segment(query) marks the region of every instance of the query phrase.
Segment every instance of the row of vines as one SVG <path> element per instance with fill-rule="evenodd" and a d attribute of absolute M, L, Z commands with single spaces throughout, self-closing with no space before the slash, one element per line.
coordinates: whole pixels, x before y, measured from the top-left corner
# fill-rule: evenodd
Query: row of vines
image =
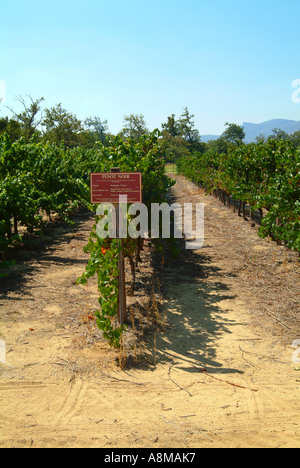
<path fill-rule="evenodd" d="M 33 140 L 26 142 L 24 138 L 13 143 L 7 134 L 0 138 L 0 279 L 11 255 L 12 248 L 24 241 L 23 234 L 40 234 L 55 212 L 61 219 L 69 222 L 71 215 L 77 207 L 85 207 L 95 212 L 97 207 L 90 204 L 89 173 L 94 172 L 110 172 L 111 167 L 119 167 L 122 172 L 141 172 L 143 177 L 143 201 L 148 207 L 152 203 L 161 203 L 172 182 L 165 174 L 165 146 L 159 139 L 159 135 L 156 131 L 140 138 L 138 142 L 131 140 L 125 141 L 118 137 L 113 138 L 104 146 L 99 143 L 95 149 L 87 149 L 82 147 L 72 148 L 50 144 L 39 143 Z M 99 300 L 99 310 L 96 314 L 98 326 L 112 345 L 118 346 L 123 327 L 116 327 L 115 318 L 117 310 L 118 284 L 117 280 L 118 274 L 117 262 L 120 245 L 117 239 L 100 239 L 96 233 L 97 218 L 85 250 L 90 254 L 90 259 L 82 276 L 78 281 L 84 284 L 95 274 L 98 278 Z M 132 259 L 135 254 L 138 258 L 139 240 L 128 239 L 124 241 L 125 255 Z"/>
<path fill-rule="evenodd" d="M 224 202 L 238 207 L 240 213 L 245 211 L 245 207 L 249 205 L 252 216 L 257 210 L 260 214 L 261 224 L 259 231 L 259 235 L 264 238 L 269 236 L 279 243 L 283 243 L 292 249 L 300 252 L 300 148 L 296 149 L 292 143 L 282 140 L 271 140 L 262 143 L 242 145 L 232 149 L 226 154 L 221 154 L 211 151 L 202 154 L 196 153 L 188 157 L 181 158 L 178 162 L 178 173 L 182 174 L 197 184 L 203 186 L 209 194 L 214 192 L 221 197 Z"/>

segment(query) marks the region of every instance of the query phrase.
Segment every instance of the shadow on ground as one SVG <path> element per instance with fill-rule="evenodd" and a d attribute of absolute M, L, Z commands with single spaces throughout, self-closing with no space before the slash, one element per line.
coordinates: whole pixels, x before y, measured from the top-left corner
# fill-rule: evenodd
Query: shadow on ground
<path fill-rule="evenodd" d="M 233 300 L 236 296 L 231 294 L 229 287 L 217 279 L 222 277 L 222 271 L 214 266 L 210 255 L 184 250 L 184 245 L 179 245 L 181 253 L 178 259 L 174 259 L 169 255 L 161 275 L 166 286 L 166 314 L 170 327 L 158 337 L 156 345 L 157 363 L 167 361 L 179 361 L 176 367 L 189 372 L 200 372 L 194 366 L 205 367 L 208 372 L 241 373 L 236 369 L 224 368 L 222 363 L 218 362 L 217 357 L 218 340 L 226 333 L 232 333 L 233 327 L 241 323 L 232 322 L 227 316 L 226 310 L 218 305 L 221 301 Z"/>
<path fill-rule="evenodd" d="M 77 213 L 71 219 L 74 224 L 70 225 L 64 222 L 56 222 L 51 223 L 45 228 L 43 236 L 38 237 L 33 235 L 24 237 L 24 244 L 11 250 L 8 255 L 8 260 L 12 260 L 16 263 L 3 272 L 8 276 L 0 279 L 0 300 L 6 298 L 8 293 L 16 291 L 25 293 L 26 289 L 26 283 L 30 281 L 35 269 L 34 262 L 38 262 L 45 266 L 55 263 L 68 265 L 75 263 L 85 265 L 87 260 L 79 258 L 69 258 L 52 255 L 57 246 L 63 242 L 71 243 L 72 240 L 81 241 L 86 240 L 84 234 L 80 235 L 80 226 L 93 216 L 90 212 L 81 211 Z"/>

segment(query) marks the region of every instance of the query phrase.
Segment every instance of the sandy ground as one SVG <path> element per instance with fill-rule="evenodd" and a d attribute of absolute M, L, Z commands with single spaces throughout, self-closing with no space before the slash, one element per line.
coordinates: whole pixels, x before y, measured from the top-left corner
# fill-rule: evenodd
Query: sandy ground
<path fill-rule="evenodd" d="M 172 192 L 173 200 L 180 202 L 201 202 L 205 204 L 205 246 L 197 251 L 187 251 L 180 243 L 180 257 L 176 260 L 167 255 L 153 265 L 151 261 L 152 249 L 146 246 L 138 278 L 138 290 L 135 298 L 127 298 L 133 310 L 147 308 L 147 296 L 155 275 L 158 281 L 153 293 L 169 326 L 150 326 L 143 343 L 144 353 L 137 362 L 132 358 L 124 369 L 119 368 L 118 353 L 110 350 L 89 318 L 97 303 L 97 296 L 94 282 L 87 288 L 75 284 L 77 277 L 82 273 L 88 257 L 82 252 L 94 220 L 85 214 L 78 215 L 74 228 L 60 226 L 49 230 L 43 244 L 21 253 L 13 274 L 0 285 L 1 338 L 6 344 L 6 363 L 0 364 L 0 447 L 50 448 L 59 447 L 151 448 L 300 447 L 300 372 L 296 370 L 300 365 L 294 362 L 298 352 L 291 345 L 300 338 L 299 321 L 299 266 L 296 255 L 277 245 L 257 237 L 257 227 L 239 217 L 213 197 L 205 197 L 203 192 L 182 177 L 177 177 L 177 183 Z M 129 330 L 127 340 L 135 354 L 133 333 Z"/>

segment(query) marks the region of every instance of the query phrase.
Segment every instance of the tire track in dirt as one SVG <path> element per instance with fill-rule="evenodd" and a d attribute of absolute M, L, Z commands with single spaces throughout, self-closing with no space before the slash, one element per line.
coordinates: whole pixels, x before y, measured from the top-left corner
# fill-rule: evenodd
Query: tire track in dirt
<path fill-rule="evenodd" d="M 147 344 L 149 361 L 142 361 L 132 368 L 121 370 L 115 360 L 116 354 L 107 348 L 95 328 L 89 329 L 80 316 L 97 302 L 97 291 L 93 284 L 88 292 L 74 283 L 88 260 L 81 248 L 86 244 L 93 220 L 84 218 L 72 232 L 67 232 L 31 263 L 21 287 L 15 278 L 1 302 L 4 338 L 7 345 L 7 365 L 1 364 L 1 394 L 0 445 L 6 447 L 149 447 L 157 448 L 190 447 L 283 447 L 300 446 L 299 427 L 299 383 L 291 361 L 293 336 L 264 313 L 273 292 L 277 292 L 279 279 L 293 292 L 293 270 L 290 280 L 287 266 L 273 260 L 282 250 L 259 238 L 243 220 L 235 217 L 213 197 L 205 197 L 200 189 L 179 176 L 171 194 L 179 202 L 203 202 L 205 206 L 205 244 L 202 250 L 190 252 L 181 247 L 178 260 L 166 256 L 160 275 L 165 291 L 165 309 L 170 326 L 155 337 L 149 334 Z M 272 283 L 266 275 L 271 268 L 283 276 Z M 194 366 L 207 369 L 207 376 Z M 264 258 L 255 260 L 258 251 Z M 227 381 L 247 388 L 229 385 Z M 257 387 L 258 393 L 249 389 Z"/>
<path fill-rule="evenodd" d="M 72 418 L 80 409 L 85 397 L 88 387 L 88 383 L 83 381 L 75 382 L 70 391 L 70 392 L 65 399 L 61 408 L 58 413 L 53 420 L 53 425 L 62 424 L 68 424 Z"/>
<path fill-rule="evenodd" d="M 296 254 L 258 237 L 256 230 L 251 229 L 250 224 L 233 214 L 213 197 L 205 196 L 202 190 L 182 177 L 177 177 L 173 192 L 172 202 L 182 203 L 189 202 L 205 204 L 205 245 L 200 251 L 188 252 L 182 248 L 179 261 L 170 260 L 165 271 L 165 277 L 170 305 L 170 321 L 173 326 L 171 332 L 166 332 L 167 337 L 164 352 L 178 361 L 175 369 L 182 368 L 183 374 L 176 377 L 181 386 L 191 389 L 194 400 L 202 401 L 202 396 L 195 391 L 190 378 L 192 364 L 206 368 L 211 375 L 229 382 L 244 386 L 250 390 L 229 389 L 226 382 L 216 383 L 204 400 L 210 409 L 212 418 L 205 428 L 221 426 L 225 441 L 229 432 L 237 445 L 286 446 L 300 446 L 300 438 L 295 430 L 300 424 L 300 418 L 296 408 L 299 403 L 299 392 L 291 358 L 290 344 L 295 335 L 288 331 L 289 327 L 279 328 L 278 321 L 271 321 L 269 315 L 265 314 L 261 298 L 272 306 L 277 303 L 273 299 L 279 283 L 290 288 L 290 293 L 285 297 L 293 304 L 299 291 L 299 270 Z M 222 409 L 230 408 L 229 418 L 225 419 L 217 410 L 218 405 Z M 291 316 L 291 330 L 299 328 L 299 323 Z M 273 284 L 268 267 L 273 263 L 274 277 Z M 284 265 L 287 258 L 290 263 L 289 269 Z M 229 403 L 221 405 L 222 396 Z M 266 277 L 268 289 L 263 285 Z M 256 252 L 262 252 L 261 260 Z M 258 388 L 256 393 L 250 388 Z M 238 400 L 233 405 L 231 400 Z M 249 273 L 250 281 L 245 273 Z M 227 399 L 230 392 L 232 397 Z"/>

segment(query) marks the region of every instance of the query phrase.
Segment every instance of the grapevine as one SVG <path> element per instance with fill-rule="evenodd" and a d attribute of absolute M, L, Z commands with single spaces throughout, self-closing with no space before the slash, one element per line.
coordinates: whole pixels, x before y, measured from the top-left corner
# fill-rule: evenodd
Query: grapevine
<path fill-rule="evenodd" d="M 178 172 L 185 175 L 197 184 L 202 185 L 206 188 L 207 193 L 215 192 L 226 203 L 230 204 L 232 199 L 239 207 L 239 214 L 245 214 L 245 204 L 249 205 L 252 214 L 257 209 L 261 215 L 261 226 L 259 230 L 259 235 L 264 238 L 269 236 L 279 243 L 285 243 L 289 248 L 300 252 L 300 148 L 296 149 L 291 142 L 282 140 L 270 140 L 265 143 L 242 145 L 235 149 L 230 150 L 227 154 L 219 154 L 212 151 L 202 154 L 195 154 L 182 158 L 178 162 Z"/>
<path fill-rule="evenodd" d="M 96 206 L 90 205 L 89 173 L 94 172 L 109 172 L 111 167 L 118 166 L 122 172 L 141 172 L 143 176 L 143 201 L 148 207 L 152 203 L 161 203 L 173 182 L 165 175 L 165 164 L 166 148 L 159 138 L 159 132 L 155 131 L 150 134 L 142 136 L 139 141 L 125 140 L 119 137 L 108 139 L 105 146 L 100 142 L 96 148 L 88 149 L 83 147 L 67 148 L 62 144 L 58 145 L 39 142 L 34 138 L 28 142 L 24 138 L 13 142 L 7 134 L 0 137 L 0 277 L 2 276 L 1 269 L 8 265 L 7 254 L 9 249 L 22 242 L 22 238 L 19 233 L 21 225 L 30 234 L 42 229 L 55 212 L 64 220 L 70 222 L 70 216 L 75 209 L 81 206 L 96 211 Z M 117 260 L 120 247 L 117 240 L 99 239 L 96 233 L 97 220 L 85 250 L 90 254 L 90 260 L 79 282 L 86 284 L 89 278 L 98 274 L 99 310 L 96 314 L 98 327 L 103 331 L 104 338 L 108 339 L 111 345 L 118 347 L 124 327 L 116 326 L 118 287 L 117 278 L 118 274 Z M 140 240 L 127 238 L 124 244 L 125 255 L 129 258 L 133 273 L 136 263 L 139 259 Z M 136 255 L 136 262 L 132 260 Z"/>
<path fill-rule="evenodd" d="M 102 239 L 97 236 L 96 229 L 98 219 L 96 216 L 96 223 L 93 228 L 88 244 L 85 249 L 91 256 L 85 271 L 78 282 L 85 285 L 89 278 L 97 274 L 98 281 L 99 301 L 100 308 L 96 313 L 98 328 L 103 331 L 103 337 L 109 340 L 110 346 L 119 347 L 122 334 L 126 327 L 126 324 L 120 326 L 116 325 L 118 290 L 118 255 L 121 247 L 119 240 L 106 238 Z M 129 140 L 125 142 L 118 137 L 110 141 L 109 152 L 109 162 L 107 172 L 110 167 L 117 166 L 124 172 L 137 171 L 143 174 L 143 196 L 144 202 L 149 208 L 151 203 L 161 203 L 166 193 L 172 184 L 171 180 L 165 175 L 165 145 L 159 141 L 155 131 L 149 136 L 142 137 L 138 143 Z M 141 245 L 141 239 L 133 239 L 128 237 L 123 241 L 124 256 L 129 258 L 134 279 L 135 273 L 135 267 L 139 260 L 139 252 Z M 133 293 L 134 280 L 131 288 Z"/>

